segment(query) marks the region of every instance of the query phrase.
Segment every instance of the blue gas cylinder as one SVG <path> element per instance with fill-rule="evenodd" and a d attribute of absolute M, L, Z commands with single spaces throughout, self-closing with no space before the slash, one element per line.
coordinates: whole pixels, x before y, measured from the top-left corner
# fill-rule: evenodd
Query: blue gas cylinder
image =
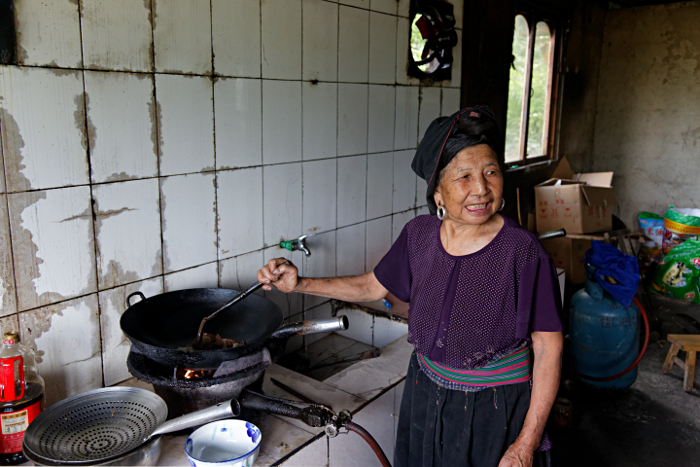
<path fill-rule="evenodd" d="M 575 293 L 571 300 L 569 326 L 567 341 L 569 365 L 581 373 L 595 377 L 605 377 L 614 375 L 626 369 L 632 364 L 639 354 L 639 310 L 634 301 L 628 309 L 608 294 L 596 280 L 593 274 L 596 268 L 586 263 L 586 279 L 585 288 Z M 632 385 L 637 377 L 637 367 L 622 377 L 606 382 L 595 382 L 580 378 L 584 382 L 593 386 L 607 388 L 626 388 Z"/>

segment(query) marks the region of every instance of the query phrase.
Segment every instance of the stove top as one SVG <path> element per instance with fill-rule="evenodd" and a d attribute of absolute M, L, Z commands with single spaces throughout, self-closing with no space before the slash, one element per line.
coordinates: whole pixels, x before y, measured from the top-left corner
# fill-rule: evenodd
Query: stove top
<path fill-rule="evenodd" d="M 156 393 L 163 398 L 168 406 L 171 417 L 182 415 L 214 405 L 218 403 L 239 397 L 242 390 L 247 387 L 254 389 L 261 388 L 263 375 L 266 369 L 284 353 L 284 347 L 271 345 L 257 352 L 223 363 L 217 368 L 196 369 L 198 368 L 170 367 L 157 363 L 132 349 L 127 358 L 127 366 L 130 373 L 139 380 L 152 384 Z"/>

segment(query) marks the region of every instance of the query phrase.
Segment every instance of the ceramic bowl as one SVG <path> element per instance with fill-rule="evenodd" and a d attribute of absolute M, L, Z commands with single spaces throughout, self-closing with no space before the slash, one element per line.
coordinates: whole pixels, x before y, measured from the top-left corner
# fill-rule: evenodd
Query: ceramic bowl
<path fill-rule="evenodd" d="M 258 427 L 244 420 L 232 420 L 221 420 L 204 425 L 193 432 L 185 442 L 185 451 L 192 466 L 216 466 L 251 467 L 256 460 L 259 450 L 262 436 Z"/>

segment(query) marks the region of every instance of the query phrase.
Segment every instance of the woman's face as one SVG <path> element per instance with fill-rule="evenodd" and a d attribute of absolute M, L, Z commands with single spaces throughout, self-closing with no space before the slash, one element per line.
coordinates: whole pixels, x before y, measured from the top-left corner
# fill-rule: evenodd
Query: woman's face
<path fill-rule="evenodd" d="M 445 208 L 447 212 L 445 219 L 472 225 L 482 224 L 489 220 L 498 210 L 501 206 L 503 189 L 503 177 L 499 167 L 496 154 L 488 145 L 482 144 L 462 149 L 443 170 L 440 182 L 434 193 L 436 204 Z"/>

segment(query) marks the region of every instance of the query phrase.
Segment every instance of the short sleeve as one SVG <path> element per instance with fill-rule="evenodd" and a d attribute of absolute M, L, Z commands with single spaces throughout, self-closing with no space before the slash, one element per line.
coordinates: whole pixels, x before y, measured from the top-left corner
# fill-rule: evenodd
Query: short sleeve
<path fill-rule="evenodd" d="M 518 291 L 516 337 L 522 339 L 529 339 L 532 332 L 559 332 L 563 330 L 561 315 L 561 299 L 556 269 L 550 257 L 542 257 L 537 260 L 525 265 L 521 271 Z"/>
<path fill-rule="evenodd" d="M 400 300 L 404 302 L 409 302 L 410 298 L 411 282 L 411 274 L 408 253 L 408 235 L 407 228 L 405 227 L 391 248 L 374 269 L 375 278 L 390 292 Z"/>

